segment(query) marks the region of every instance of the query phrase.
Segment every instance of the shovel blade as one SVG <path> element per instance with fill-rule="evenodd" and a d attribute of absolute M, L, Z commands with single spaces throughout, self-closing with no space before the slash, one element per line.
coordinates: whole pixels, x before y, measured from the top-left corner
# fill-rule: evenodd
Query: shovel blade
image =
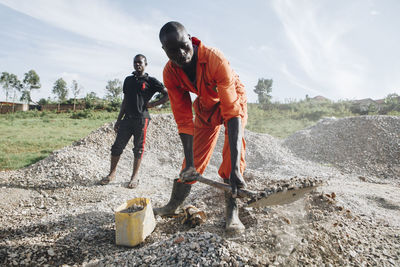
<path fill-rule="evenodd" d="M 309 186 L 311 187 L 299 188 L 294 188 L 286 191 L 278 192 L 272 194 L 267 196 L 265 196 L 255 201 L 248 204 L 248 207 L 260 208 L 269 206 L 278 205 L 282 205 L 291 203 L 301 198 L 306 194 L 310 192 L 316 188 L 318 186 Z"/>

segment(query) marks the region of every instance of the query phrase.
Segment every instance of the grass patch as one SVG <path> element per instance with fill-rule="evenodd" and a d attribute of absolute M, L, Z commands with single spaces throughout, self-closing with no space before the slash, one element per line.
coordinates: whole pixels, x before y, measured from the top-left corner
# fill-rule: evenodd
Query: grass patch
<path fill-rule="evenodd" d="M 27 166 L 40 160 L 46 157 L 53 151 L 72 144 L 73 142 L 82 138 L 105 123 L 115 120 L 118 114 L 117 112 L 90 112 L 93 114 L 87 118 L 75 119 L 71 119 L 71 114 L 65 113 L 58 114 L 50 112 L 46 113 L 35 112 L 18 112 L 14 114 L 6 114 L 0 116 L 0 170 L 12 169 L 16 169 Z"/>
<path fill-rule="evenodd" d="M 320 103 L 303 101 L 301 102 L 297 102 L 285 104 L 274 104 L 267 110 L 261 109 L 258 104 L 248 104 L 248 123 L 246 128 L 254 132 L 263 133 L 267 133 L 278 138 L 285 138 L 297 131 L 313 125 L 317 123 L 317 121 L 324 117 L 336 117 L 338 118 L 350 116 L 358 116 L 358 114 L 353 114 L 345 103 L 337 102 L 339 103 L 324 102 Z"/>
<path fill-rule="evenodd" d="M 304 118 L 297 118 L 297 113 L 289 110 L 264 110 L 260 109 L 257 105 L 253 104 L 248 104 L 248 122 L 246 128 L 251 131 L 259 133 L 266 133 L 278 138 L 285 138 L 297 131 L 305 128 L 315 124 L 317 121 Z"/>
<path fill-rule="evenodd" d="M 266 133 L 278 138 L 285 138 L 297 131 L 303 129 L 316 123 L 315 121 L 303 118 L 302 119 L 294 118 L 293 116 L 293 112 L 289 111 L 270 110 L 266 111 L 259 108 L 254 104 L 248 104 L 248 122 L 246 128 L 251 131 L 259 133 Z"/>
<path fill-rule="evenodd" d="M 46 157 L 53 151 L 72 144 L 73 142 L 82 138 L 105 123 L 116 120 L 119 112 L 85 110 L 76 112 L 63 113 L 31 111 L 0 115 L 0 170 L 23 168 Z M 332 116 L 336 117 L 355 116 L 350 110 L 346 103 L 315 103 L 304 101 L 299 103 L 277 104 L 268 110 L 260 109 L 258 104 L 248 104 L 248 122 L 246 128 L 256 133 L 267 133 L 278 138 L 285 138 L 297 131 L 315 124 L 320 118 Z M 170 109 L 157 110 L 153 109 L 151 114 L 170 113 Z M 400 116 L 400 111 L 392 110 L 387 115 Z"/>

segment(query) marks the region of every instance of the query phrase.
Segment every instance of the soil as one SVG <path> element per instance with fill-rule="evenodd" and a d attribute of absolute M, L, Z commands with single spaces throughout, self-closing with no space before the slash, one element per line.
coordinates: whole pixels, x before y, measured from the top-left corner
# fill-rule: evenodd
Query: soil
<path fill-rule="evenodd" d="M 152 208 L 168 203 L 173 181 L 178 175 L 183 159 L 183 151 L 172 115 L 154 115 L 150 123 L 145 151 L 139 173 L 139 186 L 134 189 L 126 188 L 131 175 L 133 160 L 132 143 L 125 149 L 118 166 L 116 180 L 105 186 L 97 184 L 109 172 L 110 148 L 115 138 L 113 123 L 108 123 L 72 145 L 54 152 L 48 157 L 26 168 L 14 171 L 0 172 L 0 265 L 5 266 L 242 266 L 400 266 L 400 118 L 391 116 L 366 116 L 324 120 L 283 140 L 266 135 L 245 131 L 247 167 L 244 176 L 249 189 L 269 188 L 287 183 L 294 179 L 317 179 L 324 183 L 304 197 L 290 204 L 255 208 L 248 207 L 245 200 L 239 200 L 240 217 L 247 230 L 233 235 L 224 232 L 224 199 L 222 191 L 200 183 L 194 185 L 186 202 L 206 213 L 207 221 L 194 228 L 181 223 L 181 218 L 156 218 L 157 225 L 154 231 L 142 244 L 134 248 L 115 246 L 114 209 L 130 199 L 137 197 L 149 198 Z M 203 176 L 220 181 L 217 174 L 221 160 L 224 135 L 222 130 L 212 159 Z"/>

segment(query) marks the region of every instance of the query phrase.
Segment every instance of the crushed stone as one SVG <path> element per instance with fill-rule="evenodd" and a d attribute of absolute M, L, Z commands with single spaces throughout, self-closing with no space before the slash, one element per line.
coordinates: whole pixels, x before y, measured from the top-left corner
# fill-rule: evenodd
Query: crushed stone
<path fill-rule="evenodd" d="M 283 145 L 291 150 L 296 156 L 306 160 L 312 160 L 320 163 L 331 164 L 337 168 L 347 173 L 355 173 L 368 176 L 374 176 L 379 179 L 396 181 L 400 180 L 400 117 L 376 115 L 374 116 L 366 116 L 342 118 L 341 119 L 329 118 L 323 119 L 315 125 L 295 133 L 284 141 Z"/>
<path fill-rule="evenodd" d="M 399 117 L 371 116 L 324 120 L 305 130 L 296 133 L 284 140 L 279 140 L 269 135 L 245 131 L 247 168 L 244 175 L 249 189 L 256 190 L 280 185 L 293 179 L 317 179 L 323 182 L 315 191 L 291 204 L 258 208 L 249 208 L 244 200 L 239 200 L 240 217 L 247 229 L 242 234 L 230 235 L 224 232 L 224 194 L 217 189 L 197 183 L 186 201 L 206 213 L 208 221 L 194 228 L 182 224 L 179 218 L 156 218 L 157 224 L 153 233 L 139 246 L 132 248 L 115 246 L 114 209 L 129 199 L 140 197 L 150 198 L 152 207 L 163 205 L 169 200 L 173 179 L 177 177 L 183 160 L 183 152 L 172 114 L 154 115 L 150 123 L 141 167 L 139 171 L 139 187 L 127 190 L 133 162 L 132 141 L 125 150 L 118 166 L 116 180 L 105 186 L 98 185 L 98 181 L 108 173 L 111 145 L 116 137 L 111 123 L 107 123 L 72 145 L 56 151 L 47 158 L 20 170 L 0 172 L 0 200 L 2 212 L 0 219 L 0 266 L 56 265 L 61 266 L 283 266 L 311 265 L 324 266 L 400 266 L 400 193 L 396 169 L 399 165 Z M 222 159 L 223 128 L 212 158 L 204 176 L 218 181 L 217 172 Z"/>

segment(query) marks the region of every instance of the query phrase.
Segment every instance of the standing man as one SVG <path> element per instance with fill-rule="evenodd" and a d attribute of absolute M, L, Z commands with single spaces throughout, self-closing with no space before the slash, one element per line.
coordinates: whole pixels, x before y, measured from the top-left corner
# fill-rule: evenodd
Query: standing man
<path fill-rule="evenodd" d="M 121 155 L 128 142 L 133 134 L 133 142 L 134 146 L 133 150 L 134 156 L 133 172 L 127 188 L 133 188 L 137 187 L 139 181 L 137 177 L 137 173 L 140 165 L 143 154 L 146 137 L 146 133 L 150 117 L 148 109 L 164 103 L 168 100 L 168 94 L 162 83 L 155 78 L 148 75 L 145 71 L 147 64 L 147 60 L 144 55 L 139 54 L 134 57 L 133 64 L 135 71 L 124 80 L 123 89 L 124 96 L 118 117 L 114 127 L 117 137 L 111 149 L 111 162 L 110 173 L 99 182 L 103 185 L 107 184 L 115 179 L 116 168 Z M 156 92 L 160 92 L 163 96 L 157 101 L 148 103 Z"/>
<path fill-rule="evenodd" d="M 225 140 L 223 150 L 223 161 L 218 172 L 221 178 L 232 187 L 232 193 L 225 193 L 226 211 L 226 230 L 241 230 L 245 228 L 239 218 L 236 195 L 238 187 L 243 189 L 246 185 L 242 175 L 245 168 L 245 142 L 243 138 L 243 133 L 247 118 L 247 99 L 244 87 L 238 76 L 231 68 L 228 61 L 221 52 L 213 48 L 207 47 L 198 39 L 189 35 L 183 25 L 178 22 L 169 22 L 161 28 L 159 36 L 162 47 L 169 59 L 164 69 L 163 76 L 164 82 L 167 87 L 172 110 L 183 146 L 185 157 L 179 179 L 174 180 L 171 198 L 166 206 L 154 210 L 155 214 L 162 215 L 174 214 L 189 194 L 193 182 L 184 184 L 181 180 L 189 179 L 199 173 L 203 173 L 209 162 L 216 144 L 221 125 L 225 125 Z M 193 123 L 192 104 L 190 92 L 198 95 L 193 104 L 195 118 Z"/>

